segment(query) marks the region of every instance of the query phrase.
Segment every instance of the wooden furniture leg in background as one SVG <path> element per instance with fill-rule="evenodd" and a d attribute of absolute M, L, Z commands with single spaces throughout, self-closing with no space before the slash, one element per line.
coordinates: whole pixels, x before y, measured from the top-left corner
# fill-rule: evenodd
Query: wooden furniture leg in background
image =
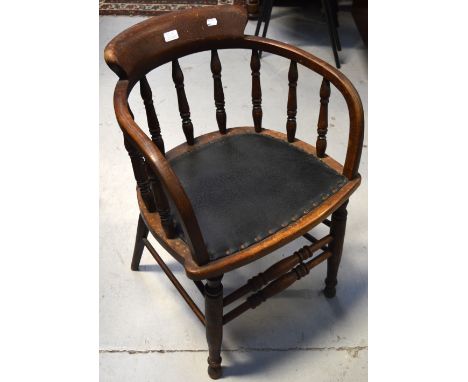
<path fill-rule="evenodd" d="M 337 15 L 333 13 L 332 5 L 330 4 L 330 0 L 322 0 L 322 4 L 324 9 L 328 28 L 335 62 L 337 68 L 340 68 L 340 62 L 338 54 L 338 51 L 341 51 L 341 45 L 336 27 L 335 21 L 334 20 Z"/>
<path fill-rule="evenodd" d="M 265 23 L 264 28 L 262 33 L 262 37 L 266 37 L 267 32 L 269 24 L 271 18 L 271 14 L 273 5 L 273 0 L 263 0 L 260 15 L 259 15 L 255 33 L 255 36 L 259 36 L 260 28 L 262 23 Z"/>
<path fill-rule="evenodd" d="M 208 363 L 208 374 L 213 379 L 219 379 L 222 375 L 221 360 L 221 349 L 223 329 L 223 287 L 221 282 L 222 276 L 212 279 L 208 279 L 205 288 L 205 307 L 206 329 L 206 336 L 209 350 Z"/>
<path fill-rule="evenodd" d="M 332 214 L 330 233 L 333 239 L 330 245 L 330 248 L 332 252 L 332 256 L 327 261 L 327 276 L 325 282 L 326 286 L 324 290 L 324 293 L 327 298 L 332 298 L 336 295 L 337 275 L 341 259 L 343 247 L 347 217 L 347 208 L 348 200 L 341 207 Z"/>
<path fill-rule="evenodd" d="M 255 36 L 259 36 L 261 25 L 263 22 L 264 24 L 262 35 L 265 39 L 267 32 L 271 16 L 273 4 L 273 0 L 263 0 L 260 13 L 258 19 L 256 28 L 255 32 Z M 262 53 L 262 51 L 259 51 L 259 56 L 261 59 Z"/>
<path fill-rule="evenodd" d="M 246 0 L 246 5 L 248 14 L 248 18 L 251 20 L 257 19 L 259 16 L 259 0 Z"/>

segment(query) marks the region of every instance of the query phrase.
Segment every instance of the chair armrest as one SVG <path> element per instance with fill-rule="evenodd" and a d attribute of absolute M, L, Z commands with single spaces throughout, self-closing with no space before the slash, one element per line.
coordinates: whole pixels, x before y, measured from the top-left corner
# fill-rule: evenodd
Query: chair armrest
<path fill-rule="evenodd" d="M 169 163 L 156 146 L 134 121 L 130 113 L 128 106 L 128 96 L 130 89 L 130 84 L 128 80 L 119 80 L 116 86 L 114 94 L 114 106 L 117 119 L 121 129 L 145 158 L 154 172 L 156 176 L 164 187 L 169 197 L 173 202 L 181 219 L 181 223 L 188 239 L 188 244 L 195 262 L 200 265 L 207 263 L 209 259 L 205 244 L 195 215 L 191 203 L 178 178 L 172 169 Z"/>

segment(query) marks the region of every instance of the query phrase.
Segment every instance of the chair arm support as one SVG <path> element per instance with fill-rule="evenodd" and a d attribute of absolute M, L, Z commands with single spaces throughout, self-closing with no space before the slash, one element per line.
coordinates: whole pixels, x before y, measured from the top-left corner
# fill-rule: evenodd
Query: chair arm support
<path fill-rule="evenodd" d="M 201 265 L 207 263 L 209 259 L 205 243 L 190 201 L 179 180 L 166 159 L 156 146 L 134 121 L 130 113 L 128 106 L 129 80 L 119 80 L 116 86 L 114 94 L 114 105 L 115 111 L 119 125 L 124 134 L 128 137 L 145 158 L 173 202 L 180 217 L 181 223 L 187 236 L 188 245 L 191 251 L 193 259 L 197 264 Z"/>

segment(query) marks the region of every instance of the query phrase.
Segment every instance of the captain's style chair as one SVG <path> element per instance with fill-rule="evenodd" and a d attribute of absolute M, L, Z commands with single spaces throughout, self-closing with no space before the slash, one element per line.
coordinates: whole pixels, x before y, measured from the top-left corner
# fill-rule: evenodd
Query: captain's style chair
<path fill-rule="evenodd" d="M 223 326 L 250 309 L 254 308 L 308 274 L 319 263 L 327 261 L 324 295 L 328 298 L 334 297 L 345 232 L 348 199 L 360 184 L 359 165 L 363 140 L 363 111 L 360 98 L 354 87 L 342 73 L 310 53 L 281 42 L 243 34 L 248 18 L 244 9 L 233 6 L 215 6 L 175 12 L 151 18 L 128 29 L 114 38 L 105 48 L 105 60 L 119 78 L 114 93 L 115 112 L 132 165 L 137 186 L 136 194 L 140 211 L 131 269 L 137 272 L 144 247 L 147 248 L 204 326 L 209 349 L 208 370 L 210 377 L 215 379 L 221 376 L 221 350 Z M 221 49 L 246 49 L 251 51 L 252 86 L 251 90 L 253 126 L 228 128 L 222 81 L 222 67 L 217 51 Z M 195 138 L 187 97 L 184 90 L 184 78 L 178 58 L 202 51 L 211 51 L 211 66 L 214 93 L 213 132 Z M 152 97 L 152 93 L 146 75 L 166 63 L 171 63 L 185 143 L 166 151 Z M 259 50 L 290 59 L 288 78 L 289 90 L 284 120 L 270 130 L 262 126 L 262 99 Z M 295 138 L 296 124 L 298 65 L 308 68 L 323 78 L 320 90 L 310 103 L 320 103 L 316 147 Z M 347 104 L 350 124 L 346 158 L 343 166 L 327 155 L 327 108 L 331 86 L 341 92 Z M 223 295 L 222 277 L 235 269 L 247 266 L 301 236 L 305 236 L 311 243 L 273 265 L 230 294 Z M 204 310 L 198 307 L 177 280 L 147 239 L 148 232 L 184 267 L 186 276 L 194 282 L 204 297 Z M 150 136 L 135 123 L 128 101 L 129 93 L 137 86 L 144 101 Z M 329 233 L 321 238 L 312 237 L 308 232 L 321 223 L 329 227 Z M 229 305 L 245 296 L 245 301 L 230 310 Z"/>

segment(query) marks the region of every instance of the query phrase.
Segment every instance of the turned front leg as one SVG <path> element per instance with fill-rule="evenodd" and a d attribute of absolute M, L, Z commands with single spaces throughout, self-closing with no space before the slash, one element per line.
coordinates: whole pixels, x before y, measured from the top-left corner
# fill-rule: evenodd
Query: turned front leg
<path fill-rule="evenodd" d="M 325 282 L 326 286 L 324 290 L 324 293 L 327 298 L 331 298 L 336 295 L 337 275 L 341 259 L 343 247 L 347 217 L 347 208 L 348 200 L 341 207 L 332 214 L 330 233 L 333 239 L 330 245 L 330 249 L 333 255 L 327 260 L 327 276 Z"/>
<path fill-rule="evenodd" d="M 212 379 L 216 379 L 220 378 L 222 374 L 221 363 L 221 351 L 223 323 L 222 324 L 223 314 L 223 287 L 221 282 L 222 276 L 212 279 L 208 279 L 205 288 L 205 307 L 206 329 L 206 336 L 209 350 L 208 365 L 208 374 Z"/>

